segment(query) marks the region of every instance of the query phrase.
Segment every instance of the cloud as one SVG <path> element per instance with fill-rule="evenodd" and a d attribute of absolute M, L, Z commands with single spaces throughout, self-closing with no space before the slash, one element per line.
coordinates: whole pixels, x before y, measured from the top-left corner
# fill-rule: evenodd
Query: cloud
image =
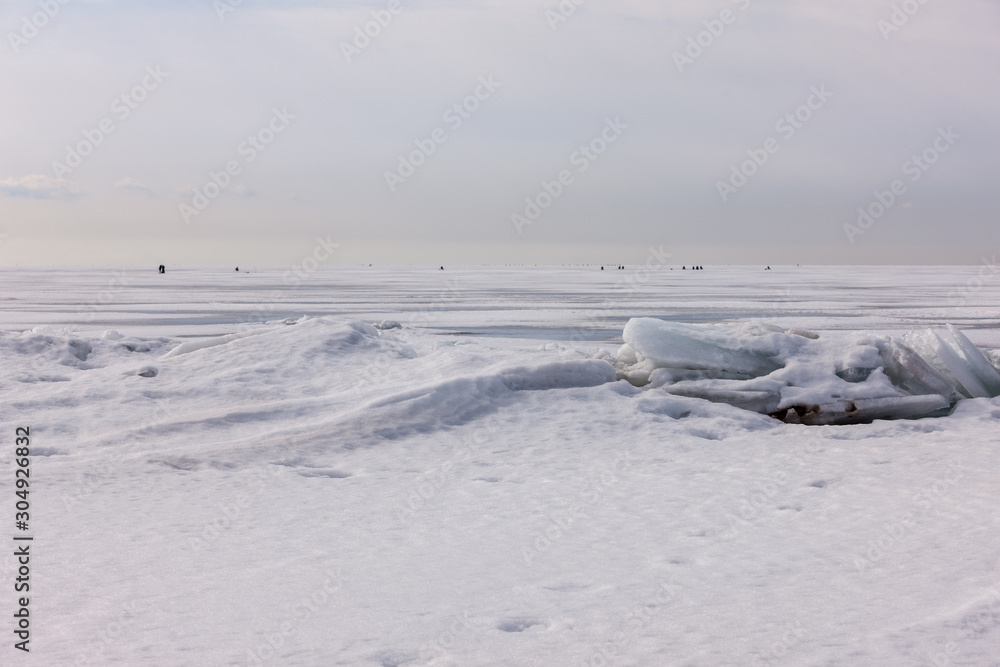
<path fill-rule="evenodd" d="M 143 193 L 152 196 L 154 191 L 151 188 L 131 177 L 126 177 L 113 184 L 116 189 L 128 190 Z"/>
<path fill-rule="evenodd" d="M 0 195 L 8 197 L 21 197 L 34 199 L 72 201 L 83 195 L 75 185 L 65 179 L 54 179 L 46 175 L 36 174 L 27 175 L 17 179 L 13 177 L 0 181 Z"/>
<path fill-rule="evenodd" d="M 247 199 L 257 196 L 257 191 L 247 187 L 245 184 L 238 184 L 225 188 L 222 192 L 234 195 L 241 198 Z M 204 188 L 200 188 L 193 185 L 182 186 L 174 190 L 184 199 L 189 199 L 195 196 L 204 196 Z M 215 200 L 215 197 L 210 198 Z"/>

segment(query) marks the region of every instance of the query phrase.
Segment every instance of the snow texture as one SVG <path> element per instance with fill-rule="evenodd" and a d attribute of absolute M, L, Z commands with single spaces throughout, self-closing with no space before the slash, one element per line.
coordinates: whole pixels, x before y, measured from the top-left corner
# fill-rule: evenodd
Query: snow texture
<path fill-rule="evenodd" d="M 772 267 L 600 270 L 596 267 L 356 268 L 318 269 L 293 287 L 282 280 L 289 270 L 173 269 L 168 270 L 0 269 L 0 427 L 8 440 L 0 484 L 13 522 L 13 429 L 31 427 L 31 653 L 14 653 L 11 630 L 17 562 L 10 548 L 0 558 L 7 645 L 0 654 L 3 665 L 321 665 L 396 666 L 623 665 L 994 665 L 1000 652 L 1000 400 L 996 393 L 1000 284 L 962 292 L 975 267 Z"/>

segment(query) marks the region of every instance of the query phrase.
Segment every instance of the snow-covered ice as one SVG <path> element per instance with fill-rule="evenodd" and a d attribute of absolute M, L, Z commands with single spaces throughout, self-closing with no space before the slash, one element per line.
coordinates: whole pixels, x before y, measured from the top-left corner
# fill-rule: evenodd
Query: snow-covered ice
<path fill-rule="evenodd" d="M 294 277 L 285 270 L 168 269 L 167 273 L 102 269 L 0 269 L 0 420 L 12 448 L 15 426 L 32 427 L 32 636 L 24 665 L 994 665 L 1000 653 L 1000 506 L 998 495 L 1000 284 L 972 280 L 976 267 L 724 267 L 689 273 L 662 267 L 600 272 L 596 267 L 329 268 Z M 786 423 L 797 406 L 840 401 L 875 417 L 930 414 L 943 416 L 837 425 Z M 9 587 L 18 564 L 6 549 L 0 576 Z M 13 522 L 11 449 L 2 475 Z M 10 620 L 15 597 L 8 587 L 3 614 Z"/>
<path fill-rule="evenodd" d="M 1000 373 L 986 356 L 952 325 L 941 331 L 910 332 L 903 337 L 913 348 L 894 338 L 863 333 L 828 341 L 818 334 L 797 329 L 787 330 L 757 322 L 724 325 L 689 325 L 649 318 L 630 319 L 623 331 L 625 343 L 612 359 L 619 368 L 619 377 L 639 386 L 651 384 L 673 394 L 695 397 L 765 413 L 782 420 L 813 425 L 869 422 L 875 419 L 941 416 L 961 397 L 991 398 L 1000 395 Z"/>

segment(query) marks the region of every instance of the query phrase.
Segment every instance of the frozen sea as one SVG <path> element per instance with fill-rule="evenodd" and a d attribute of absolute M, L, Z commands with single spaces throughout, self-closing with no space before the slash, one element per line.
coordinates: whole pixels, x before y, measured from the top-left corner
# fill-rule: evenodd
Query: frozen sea
<path fill-rule="evenodd" d="M 0 268 L 0 419 L 7 443 L 1 480 L 8 537 L 31 534 L 30 654 L 13 649 L 17 561 L 10 546 L 0 558 L 5 665 L 641 665 L 1000 665 L 1000 398 L 961 399 L 948 416 L 841 426 L 786 424 L 764 415 L 606 377 L 606 358 L 621 346 L 624 324 L 638 316 L 693 324 L 763 323 L 808 330 L 831 342 L 862 332 L 886 335 L 953 324 L 983 351 L 1000 349 L 1000 281 L 992 267 L 706 267 L 462 267 L 208 268 L 128 269 L 94 268 Z M 31 427 L 30 531 L 14 528 L 14 439 L 16 427 Z"/>

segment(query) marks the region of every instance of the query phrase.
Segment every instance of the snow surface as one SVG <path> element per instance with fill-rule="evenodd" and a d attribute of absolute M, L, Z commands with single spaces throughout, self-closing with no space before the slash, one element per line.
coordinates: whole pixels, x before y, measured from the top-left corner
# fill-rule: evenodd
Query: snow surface
<path fill-rule="evenodd" d="M 747 354 L 781 330 L 806 349 L 828 344 L 851 369 L 873 361 L 859 340 L 904 339 L 907 332 L 954 325 L 996 365 L 1000 343 L 1000 283 L 974 279 L 976 267 L 728 267 L 688 273 L 666 267 L 601 272 L 597 267 L 340 268 L 315 270 L 294 285 L 283 270 L 168 269 L 167 273 L 101 269 L 0 269 L 0 420 L 12 448 L 15 425 L 32 428 L 32 653 L 0 648 L 1 665 L 995 665 L 1000 655 L 999 398 L 964 398 L 944 417 L 839 426 L 791 425 L 749 410 L 666 391 L 668 384 L 699 382 L 675 369 L 655 369 L 642 387 L 614 378 L 629 319 L 650 316 L 684 325 L 712 323 L 759 333 Z M 13 456 L 7 453 L 2 483 L 13 522 Z M 0 580 L 11 583 L 17 567 L 10 548 L 0 559 Z M 10 620 L 15 596 L 5 582 L 4 613 Z"/>

